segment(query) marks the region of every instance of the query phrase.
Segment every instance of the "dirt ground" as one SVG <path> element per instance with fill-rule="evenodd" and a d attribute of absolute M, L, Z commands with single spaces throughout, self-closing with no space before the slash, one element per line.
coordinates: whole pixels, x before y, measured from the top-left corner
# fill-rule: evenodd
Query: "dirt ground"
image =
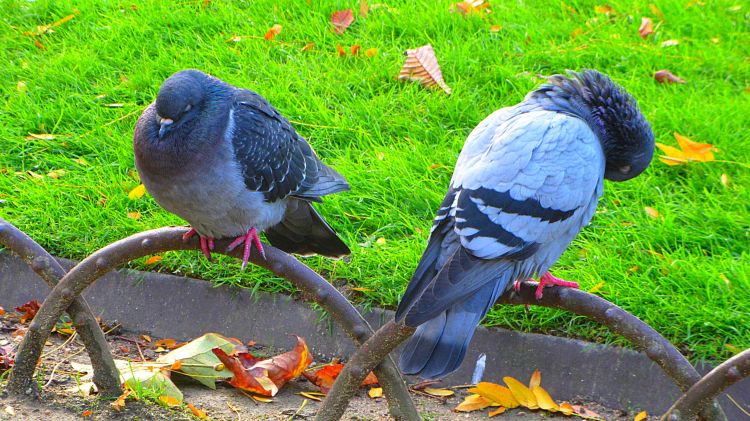
<path fill-rule="evenodd" d="M 70 336 L 53 333 L 45 349 L 38 375 L 38 382 L 43 385 L 40 399 L 14 399 L 0 391 L 0 420 L 193 420 L 197 419 L 187 407 L 167 408 L 154 403 L 127 400 L 124 408 L 118 411 L 112 408 L 110 401 L 94 396 L 84 397 L 80 394 L 69 390 L 76 385 L 80 378 L 71 365 L 72 361 L 86 364 L 90 363 L 79 340 L 66 341 Z M 300 392 L 318 391 L 317 387 L 302 377 L 285 385 L 271 403 L 261 403 L 225 383 L 219 384 L 216 391 L 209 389 L 186 377 L 173 374 L 173 380 L 183 393 L 184 401 L 204 410 L 211 420 L 278 420 L 313 419 L 320 403 L 301 396 Z M 465 413 L 453 412 L 453 408 L 461 402 L 468 392 L 458 389 L 456 395 L 446 399 L 414 394 L 414 399 L 420 413 L 425 420 L 462 420 L 487 419 L 488 410 Z M 107 337 L 116 358 L 140 360 L 141 355 L 147 360 L 153 360 L 158 356 L 151 344 L 160 338 L 155 338 L 149 343 L 136 333 L 122 332 L 115 328 Z M 344 417 L 347 420 L 383 420 L 390 419 L 385 398 L 369 399 L 364 389 L 351 403 Z M 500 420 L 521 420 L 528 421 L 578 418 L 522 409 L 514 409 L 494 418 Z M 14 335 L 18 328 L 18 320 L 0 317 L 0 346 L 16 348 L 20 338 Z M 586 406 L 607 420 L 632 420 L 635 414 L 627 414 L 622 411 L 608 409 L 591 402 L 571 402 Z M 253 351 L 261 355 L 273 355 L 275 351 L 256 346 Z"/>

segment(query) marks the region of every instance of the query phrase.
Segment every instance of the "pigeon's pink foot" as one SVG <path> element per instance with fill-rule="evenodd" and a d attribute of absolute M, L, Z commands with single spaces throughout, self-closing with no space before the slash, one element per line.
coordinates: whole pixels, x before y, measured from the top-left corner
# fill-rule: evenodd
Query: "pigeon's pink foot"
<path fill-rule="evenodd" d="M 205 237 L 199 235 L 201 247 L 203 253 L 210 262 L 211 258 L 211 251 L 215 249 L 214 243 L 214 239 L 210 237 Z M 196 229 L 192 228 L 182 236 L 183 241 L 187 241 L 195 235 L 197 234 Z"/>
<path fill-rule="evenodd" d="M 566 281 L 562 279 L 553 276 L 550 272 L 547 272 L 539 278 L 539 283 L 535 295 L 536 299 L 539 300 L 542 298 L 543 292 L 543 288 L 546 286 L 560 286 L 578 289 L 579 288 L 579 284 L 575 282 Z"/>
<path fill-rule="evenodd" d="M 245 234 L 238 237 L 228 246 L 227 251 L 231 251 L 241 244 L 244 244 L 241 270 L 244 270 L 249 260 L 251 247 L 253 244 L 264 259 L 265 259 L 265 253 L 256 229 L 253 227 Z"/>
<path fill-rule="evenodd" d="M 519 280 L 515 280 L 513 283 L 512 287 L 515 292 L 520 292 L 521 288 L 521 281 Z"/>

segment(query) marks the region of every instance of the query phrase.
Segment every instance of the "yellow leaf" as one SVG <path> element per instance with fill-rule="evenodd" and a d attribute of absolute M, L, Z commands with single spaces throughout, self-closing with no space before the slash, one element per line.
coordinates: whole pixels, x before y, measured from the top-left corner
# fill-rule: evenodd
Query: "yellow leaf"
<path fill-rule="evenodd" d="M 351 290 L 361 292 L 369 292 L 373 291 L 372 289 L 364 287 L 353 287 L 355 288 L 351 288 Z"/>
<path fill-rule="evenodd" d="M 559 411 L 565 415 L 571 416 L 574 412 L 573 408 L 569 403 L 565 402 L 559 405 Z"/>
<path fill-rule="evenodd" d="M 27 85 L 25 81 L 18 81 L 16 87 L 16 88 L 18 92 L 22 92 L 26 90 Z"/>
<path fill-rule="evenodd" d="M 315 392 L 300 392 L 299 394 L 304 397 L 318 402 L 322 401 L 322 397 L 318 395 L 326 396 L 322 393 L 318 394 Z"/>
<path fill-rule="evenodd" d="M 37 134 L 33 133 L 29 133 L 29 136 L 25 139 L 28 140 L 36 139 L 41 140 L 54 140 L 56 137 L 56 135 L 47 133 L 43 133 Z"/>
<path fill-rule="evenodd" d="M 365 56 L 369 58 L 374 57 L 378 52 L 378 48 L 370 48 L 365 51 Z"/>
<path fill-rule="evenodd" d="M 144 263 L 147 265 L 152 265 L 164 259 L 161 256 L 157 255 L 156 255 L 151 257 Z"/>
<path fill-rule="evenodd" d="M 558 403 L 557 405 L 546 390 L 539 386 L 533 386 L 531 389 L 535 397 L 538 404 L 541 409 L 546 410 L 553 412 L 557 412 L 559 409 Z"/>
<path fill-rule="evenodd" d="M 67 172 L 63 169 L 55 169 L 57 170 L 53 170 L 48 173 L 47 176 L 54 179 L 57 179 L 65 175 L 66 173 Z"/>
<path fill-rule="evenodd" d="M 274 24 L 267 32 L 264 36 L 264 39 L 269 40 L 273 40 L 282 30 L 282 25 L 276 24 Z"/>
<path fill-rule="evenodd" d="M 593 294 L 599 291 L 605 284 L 605 282 L 604 281 L 600 281 L 600 282 L 590 289 L 588 292 Z"/>
<path fill-rule="evenodd" d="M 573 39 L 575 39 L 579 36 L 583 34 L 583 32 L 584 32 L 582 28 L 579 27 L 574 29 L 571 35 Z"/>
<path fill-rule="evenodd" d="M 430 395 L 440 397 L 446 397 L 451 396 L 455 394 L 452 390 L 447 389 L 437 388 L 426 387 L 422 391 Z"/>
<path fill-rule="evenodd" d="M 644 211 L 647 213 L 649 217 L 654 218 L 654 219 L 659 218 L 660 215 L 658 211 L 653 208 L 646 206 L 645 208 L 644 206 Z"/>
<path fill-rule="evenodd" d="M 202 419 L 206 419 L 207 415 L 205 411 L 199 409 L 193 405 L 189 403 L 187 405 L 188 407 L 197 418 Z"/>
<path fill-rule="evenodd" d="M 502 30 L 502 26 L 500 25 L 491 25 L 490 30 L 490 32 L 496 33 L 501 31 Z"/>
<path fill-rule="evenodd" d="M 493 417 L 501 414 L 505 412 L 507 408 L 501 406 L 497 408 L 497 409 L 490 412 L 488 414 L 489 417 Z"/>
<path fill-rule="evenodd" d="M 646 411 L 641 411 L 634 417 L 634 421 L 642 421 L 646 419 L 648 415 Z"/>
<path fill-rule="evenodd" d="M 374 242 L 378 245 L 385 245 L 386 243 L 386 239 L 384 237 L 380 237 Z"/>
<path fill-rule="evenodd" d="M 534 386 L 540 386 L 541 382 L 541 372 L 537 369 L 533 372 L 529 382 L 529 388 L 533 389 Z"/>
<path fill-rule="evenodd" d="M 674 131 L 674 136 L 686 157 L 690 161 L 707 162 L 715 160 L 712 151 L 716 150 L 712 144 L 698 143 Z"/>
<path fill-rule="evenodd" d="M 141 338 L 147 342 L 151 342 L 152 341 L 151 336 L 143 334 L 145 335 L 141 335 Z"/>
<path fill-rule="evenodd" d="M 491 402 L 487 399 L 477 394 L 473 394 L 465 398 L 458 406 L 454 408 L 455 411 L 464 412 L 469 412 L 483 409 L 487 407 L 491 406 Z"/>
<path fill-rule="evenodd" d="M 173 396 L 163 395 L 159 397 L 159 401 L 168 406 L 171 407 L 180 405 L 181 402 L 176 398 Z"/>
<path fill-rule="evenodd" d="M 88 161 L 87 161 L 82 157 L 81 157 L 74 159 L 75 160 L 72 160 L 80 165 L 84 166 L 88 166 L 89 165 Z"/>
<path fill-rule="evenodd" d="M 128 193 L 128 197 L 132 200 L 134 200 L 139 199 L 145 195 L 146 189 L 144 184 L 139 184 L 138 186 L 133 189 Z"/>
<path fill-rule="evenodd" d="M 467 390 L 471 393 L 475 393 L 489 400 L 493 406 L 503 406 L 509 408 L 514 408 L 519 406 L 519 401 L 514 397 L 512 391 L 505 387 L 497 384 L 487 382 L 480 382 L 474 388 Z"/>
<path fill-rule="evenodd" d="M 368 396 L 373 399 L 381 398 L 383 396 L 383 392 L 382 388 L 378 387 L 375 387 L 368 390 Z"/>
<path fill-rule="evenodd" d="M 268 397 L 261 396 L 253 394 L 248 394 L 251 398 L 259 402 L 265 403 L 269 403 L 273 401 L 273 399 Z"/>
<path fill-rule="evenodd" d="M 602 6 L 595 6 L 594 10 L 595 10 L 596 13 L 601 13 L 609 15 L 610 14 L 614 14 L 616 13 L 614 9 L 610 6 L 608 5 L 604 5 Z"/>
<path fill-rule="evenodd" d="M 141 218 L 141 213 L 137 211 L 132 211 L 134 212 L 129 212 L 127 213 L 127 217 L 131 219 L 135 219 L 136 220 Z"/>
<path fill-rule="evenodd" d="M 509 376 L 507 376 L 502 379 L 506 384 L 520 405 L 530 409 L 537 409 L 538 405 L 535 397 L 531 390 L 523 384 L 514 378 Z"/>
<path fill-rule="evenodd" d="M 447 94 L 451 94 L 451 89 L 445 82 L 436 57 L 433 47 L 429 44 L 415 49 L 405 51 L 406 59 L 398 76 L 398 80 L 406 80 L 419 81 L 423 86 L 428 87 L 440 86 Z"/>

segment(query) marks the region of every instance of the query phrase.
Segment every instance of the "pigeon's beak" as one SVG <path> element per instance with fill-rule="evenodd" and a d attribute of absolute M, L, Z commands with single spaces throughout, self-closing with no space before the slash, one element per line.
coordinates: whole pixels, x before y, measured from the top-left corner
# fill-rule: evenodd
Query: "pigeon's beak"
<path fill-rule="evenodd" d="M 173 123 L 172 119 L 165 118 L 161 118 L 160 121 L 160 128 L 158 134 L 159 139 L 163 138 L 165 134 Z"/>

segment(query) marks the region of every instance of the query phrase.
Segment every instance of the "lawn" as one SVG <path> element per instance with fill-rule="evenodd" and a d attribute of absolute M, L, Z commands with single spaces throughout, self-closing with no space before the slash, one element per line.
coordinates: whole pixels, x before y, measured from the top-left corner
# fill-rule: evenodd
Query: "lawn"
<path fill-rule="evenodd" d="M 348 178 L 353 191 L 330 197 L 318 207 L 354 251 L 348 262 L 311 258 L 304 261 L 330 279 L 366 289 L 356 295 L 362 304 L 395 307 L 423 250 L 431 220 L 444 193 L 462 143 L 473 127 L 493 110 L 517 103 L 547 75 L 570 69 L 595 68 L 611 75 L 637 98 L 659 142 L 675 146 L 674 131 L 717 147 L 716 161 L 670 167 L 656 160 L 644 174 L 628 183 L 605 183 L 605 195 L 593 220 L 562 257 L 552 273 L 581 283 L 648 322 L 695 360 L 723 358 L 750 346 L 750 132 L 750 8 L 738 1 L 663 1 L 653 11 L 648 2 L 611 1 L 611 16 L 594 9 L 605 2 L 565 1 L 492 2 L 492 14 L 466 16 L 450 11 L 451 1 L 390 1 L 359 18 L 341 36 L 333 33 L 329 22 L 332 11 L 359 7 L 359 1 L 268 1 L 239 2 L 43 1 L 0 1 L 0 149 L 0 215 L 25 231 L 55 255 L 78 259 L 109 243 L 142 230 L 184 222 L 160 208 L 149 196 L 133 200 L 127 193 L 139 184 L 132 157 L 132 131 L 140 111 L 153 100 L 162 81 L 178 69 L 199 68 L 233 84 L 258 91 L 293 122 L 322 158 Z M 199 253 L 171 252 L 155 265 L 134 261 L 133 268 L 173 272 L 264 291 L 291 292 L 291 286 L 258 268 L 240 274 L 238 262 L 223 257 L 210 264 Z M 590 321 L 555 310 L 495 307 L 485 324 L 617 343 L 623 341 Z M 403 51 L 429 43 L 433 44 L 452 95 L 394 80 L 404 60 Z M 666 68 L 688 81 L 684 84 L 656 84 L 653 73 Z M 378 51 L 371 57 L 336 54 L 339 43 L 347 51 L 354 45 Z M 655 33 L 643 40 L 637 32 L 643 15 L 653 18 Z M 27 34 L 71 14 L 75 16 L 42 35 Z M 262 37 L 274 23 L 284 28 L 272 42 Z M 659 216 L 651 218 L 643 207 L 655 208 Z M 678 46 L 662 47 L 665 40 L 678 40 Z"/>

